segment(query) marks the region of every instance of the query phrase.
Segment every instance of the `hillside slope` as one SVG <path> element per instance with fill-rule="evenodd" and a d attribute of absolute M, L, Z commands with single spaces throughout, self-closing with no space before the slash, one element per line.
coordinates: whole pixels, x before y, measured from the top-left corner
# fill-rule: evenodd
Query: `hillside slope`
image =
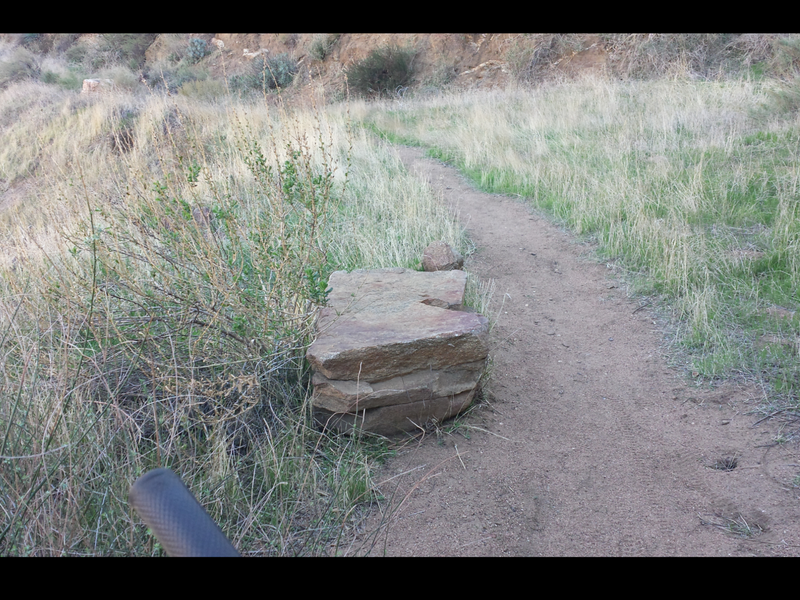
<path fill-rule="evenodd" d="M 17 70 L 28 76 L 42 76 L 46 71 L 45 58 L 66 57 L 71 66 L 81 65 L 85 77 L 101 76 L 112 65 L 121 64 L 153 81 L 166 72 L 180 70 L 174 81 L 176 89 L 185 81 L 226 78 L 248 72 L 255 58 L 286 56 L 298 65 L 293 87 L 303 87 L 312 78 L 322 82 L 332 97 L 340 97 L 345 87 L 345 73 L 378 49 L 395 46 L 413 55 L 410 85 L 382 91 L 391 95 L 403 92 L 405 88 L 423 91 L 451 87 L 504 86 L 511 82 L 530 82 L 552 77 L 570 76 L 583 72 L 604 70 L 618 78 L 681 75 L 693 77 L 715 77 L 721 74 L 785 74 L 800 64 L 800 36 L 772 34 L 377 34 L 308 34 L 286 33 L 252 34 L 192 33 L 187 34 L 0 34 L 0 50 L 21 47 L 30 53 L 26 68 Z M 203 50 L 192 56 L 189 46 L 194 38 Z M 4 83 L 4 75 L 0 71 L 0 88 Z"/>

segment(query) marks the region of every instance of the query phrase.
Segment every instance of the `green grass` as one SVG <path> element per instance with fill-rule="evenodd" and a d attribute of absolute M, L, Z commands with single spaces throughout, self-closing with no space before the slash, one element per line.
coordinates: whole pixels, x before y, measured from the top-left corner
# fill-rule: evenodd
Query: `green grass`
<path fill-rule="evenodd" d="M 482 190 L 520 196 L 581 236 L 596 242 L 599 256 L 626 269 L 635 288 L 669 310 L 679 331 L 677 351 L 688 353 L 688 369 L 707 379 L 740 376 L 765 385 L 768 392 L 791 406 L 797 404 L 800 382 L 796 351 L 800 325 L 794 313 L 798 308 L 800 221 L 798 213 L 798 162 L 800 147 L 796 120 L 771 93 L 771 84 L 729 80 L 695 82 L 681 79 L 627 82 L 593 79 L 516 90 L 463 93 L 369 107 L 360 117 L 388 139 L 425 146 L 429 155 L 457 166 Z M 781 340 L 764 348 L 765 339 Z"/>

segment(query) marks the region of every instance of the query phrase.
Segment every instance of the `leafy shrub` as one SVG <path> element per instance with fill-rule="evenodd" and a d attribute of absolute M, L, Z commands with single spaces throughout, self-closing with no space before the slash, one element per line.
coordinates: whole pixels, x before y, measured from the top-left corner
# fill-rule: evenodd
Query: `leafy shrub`
<path fill-rule="evenodd" d="M 85 45 L 78 43 L 71 46 L 67 49 L 65 54 L 68 61 L 72 63 L 81 63 L 86 56 L 88 51 Z"/>
<path fill-rule="evenodd" d="M 195 64 L 201 60 L 211 52 L 206 41 L 199 38 L 192 38 L 189 42 L 186 54 L 187 57 L 192 64 Z"/>
<path fill-rule="evenodd" d="M 413 75 L 413 60 L 416 54 L 413 50 L 392 45 L 376 49 L 365 58 L 347 69 L 348 82 L 351 90 L 362 96 L 387 96 L 395 94 L 399 88 L 407 86 L 411 83 Z"/>
<path fill-rule="evenodd" d="M 109 79 L 113 81 L 116 88 L 132 90 L 137 88 L 140 84 L 140 79 L 137 73 L 126 67 L 121 65 L 117 65 L 96 73 L 96 78 Z"/>
<path fill-rule="evenodd" d="M 176 92 L 187 82 L 205 79 L 208 75 L 197 67 L 193 67 L 185 63 L 178 64 L 177 66 L 169 64 L 157 63 L 147 67 L 143 75 L 145 80 L 150 87 L 157 89 L 168 89 L 171 93 Z"/>
<path fill-rule="evenodd" d="M 79 38 L 80 34 L 72 33 L 65 33 L 63 34 L 54 34 L 52 50 L 58 53 L 66 52 L 70 48 L 71 48 L 75 41 Z"/>
<path fill-rule="evenodd" d="M 20 42 L 23 46 L 28 46 L 33 44 L 40 39 L 42 34 L 36 33 L 29 33 L 27 34 L 22 34 Z"/>
<path fill-rule="evenodd" d="M 65 69 L 61 63 L 47 59 L 45 59 L 42 64 L 40 79 L 41 82 L 51 85 L 57 85 L 64 89 L 77 91 L 81 89 L 83 81 L 86 75 L 79 70 L 72 66 Z M 98 77 L 114 79 L 117 84 L 116 78 L 109 75 L 103 74 Z"/>
<path fill-rule="evenodd" d="M 336 492 L 348 462 L 341 462 L 308 418 L 306 348 L 313 338 L 316 312 L 325 301 L 329 268 L 325 241 L 330 204 L 342 189 L 334 181 L 335 160 L 326 145 L 318 147 L 323 159 L 313 160 L 310 148 L 287 137 L 256 140 L 242 127 L 236 143 L 253 185 L 229 183 L 227 171 L 217 178 L 200 153 L 176 153 L 171 141 L 156 135 L 165 167 L 159 174 L 134 168 L 134 160 L 121 162 L 120 197 L 91 207 L 83 224 L 66 237 L 71 251 L 58 256 L 54 269 L 42 268 L 40 293 L 26 295 L 32 301 L 15 311 L 13 327 L 27 329 L 13 340 L 0 333 L 4 399 L 0 404 L 0 472 L 0 554 L 157 554 L 126 500 L 128 486 L 142 473 L 162 463 L 174 467 L 198 496 L 224 530 L 235 532 L 240 544 L 262 553 L 320 552 L 338 539 L 338 524 L 349 521 L 354 505 L 372 499 L 369 486 L 346 480 L 362 497 Z M 25 362 L 31 328 L 43 326 L 40 315 L 62 313 L 69 306 L 64 326 L 49 339 L 65 352 L 34 344 L 29 362 L 55 356 L 60 363 L 48 363 L 47 381 L 5 374 Z M 131 130 L 136 111 L 120 106 L 111 125 L 118 131 Z M 0 315 L 8 315 L 9 284 L 4 270 L 0 282 Z M 258 515 L 259 524 L 240 527 L 242 515 Z M 48 533 L 70 524 L 54 547 Z M 270 157 L 278 144 L 287 149 L 283 161 Z M 326 475 L 336 469 L 337 479 L 329 485 Z M 237 532 L 250 532 L 246 542 Z"/>
<path fill-rule="evenodd" d="M 256 76 L 258 88 L 265 86 L 270 89 L 277 89 L 287 87 L 292 83 L 298 70 L 297 62 L 289 53 L 284 53 L 268 58 L 263 56 L 256 58 L 252 63 L 251 68 Z"/>
<path fill-rule="evenodd" d="M 58 76 L 57 84 L 63 88 L 69 90 L 77 91 L 82 89 L 84 77 L 70 69 L 66 74 Z"/>
<path fill-rule="evenodd" d="M 255 90 L 258 86 L 258 82 L 256 76 L 250 73 L 232 74 L 228 79 L 228 84 L 232 92 L 237 93 L 246 93 Z"/>
<path fill-rule="evenodd" d="M 58 74 L 51 71 L 44 71 L 41 75 L 41 82 L 48 84 L 54 84 L 58 83 L 60 78 Z"/>
<path fill-rule="evenodd" d="M 31 51 L 38 52 L 47 51 L 47 41 L 48 42 L 42 34 L 38 33 L 21 34 L 20 44 Z"/>
<path fill-rule="evenodd" d="M 232 91 L 242 93 L 266 89 L 279 89 L 291 85 L 298 70 L 298 63 L 288 52 L 268 58 L 261 56 L 253 60 L 248 70 L 244 73 L 233 75 L 229 78 L 229 84 Z"/>

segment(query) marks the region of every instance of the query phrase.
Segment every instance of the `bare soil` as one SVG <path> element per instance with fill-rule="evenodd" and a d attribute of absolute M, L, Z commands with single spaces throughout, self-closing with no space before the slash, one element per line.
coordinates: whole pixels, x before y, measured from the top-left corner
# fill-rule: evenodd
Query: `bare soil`
<path fill-rule="evenodd" d="M 398 556 L 718 556 L 771 555 L 800 556 L 800 489 L 793 484 L 800 471 L 800 447 L 795 443 L 775 443 L 784 424 L 777 417 L 757 423 L 761 392 L 754 386 L 729 382 L 713 387 L 701 385 L 668 364 L 663 352 L 664 332 L 655 313 L 627 295 L 624 284 L 614 279 L 614 271 L 594 258 L 592 247 L 578 242 L 515 199 L 478 192 L 452 168 L 425 158 L 418 148 L 397 149 L 407 166 L 425 177 L 459 215 L 478 248 L 465 267 L 483 279 L 496 280 L 495 306 L 502 302 L 501 315 L 492 333 L 493 372 L 487 387 L 487 398 L 454 428 L 452 421 L 407 443 L 379 474 L 382 493 L 393 502 L 374 510 L 366 530 L 381 533 L 372 539 L 371 554 Z"/>

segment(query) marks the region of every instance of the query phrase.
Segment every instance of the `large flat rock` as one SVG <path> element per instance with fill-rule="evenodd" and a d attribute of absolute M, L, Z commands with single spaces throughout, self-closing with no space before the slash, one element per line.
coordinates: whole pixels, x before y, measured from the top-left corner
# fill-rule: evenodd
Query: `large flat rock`
<path fill-rule="evenodd" d="M 313 403 L 317 420 L 324 425 L 343 431 L 356 427 L 386 435 L 417 429 L 432 420 L 442 421 L 465 409 L 473 399 L 476 387 L 483 372 L 488 351 L 485 339 L 489 321 L 479 314 L 462 310 L 467 277 L 463 271 L 420 272 L 396 268 L 332 273 L 329 282 L 331 290 L 327 307 L 322 310 L 317 324 L 318 336 L 306 354 L 313 370 L 314 397 Z"/>
<path fill-rule="evenodd" d="M 420 272 L 397 268 L 375 270 L 339 271 L 332 274 L 328 283 L 332 289 L 327 307 L 322 310 L 318 323 L 319 335 L 308 351 L 307 356 L 314 370 L 332 380 L 361 380 L 372 382 L 410 373 L 419 369 L 421 365 L 437 370 L 485 359 L 488 353 L 485 338 L 489 321 L 479 314 L 462 311 L 467 274 L 461 271 Z"/>

